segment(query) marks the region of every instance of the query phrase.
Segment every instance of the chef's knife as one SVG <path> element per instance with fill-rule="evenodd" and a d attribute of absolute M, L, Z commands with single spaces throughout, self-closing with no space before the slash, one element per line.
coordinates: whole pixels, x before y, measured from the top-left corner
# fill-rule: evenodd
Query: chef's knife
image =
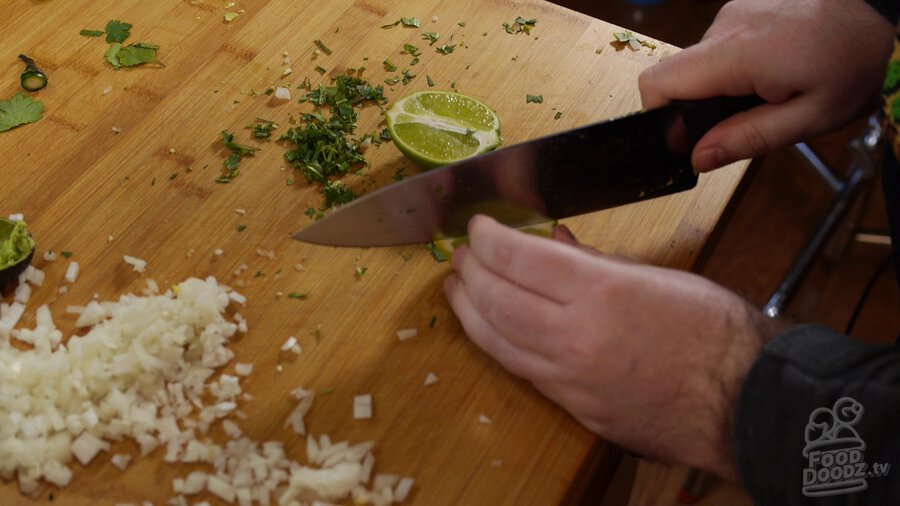
<path fill-rule="evenodd" d="M 487 214 L 512 227 L 522 227 L 667 195 L 693 188 L 699 180 L 691 165 L 690 153 L 697 141 L 715 124 L 737 113 L 763 103 L 758 96 L 719 97 L 697 101 L 676 102 L 664 107 L 636 113 L 493 151 L 402 180 L 340 207 L 295 234 L 296 239 L 306 242 L 337 246 L 383 246 L 428 242 L 437 238 L 464 236 L 469 217 L 477 213 Z"/>

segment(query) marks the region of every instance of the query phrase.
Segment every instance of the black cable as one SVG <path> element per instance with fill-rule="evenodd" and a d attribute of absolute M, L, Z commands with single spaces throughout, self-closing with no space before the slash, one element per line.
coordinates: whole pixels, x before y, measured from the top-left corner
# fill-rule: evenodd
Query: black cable
<path fill-rule="evenodd" d="M 869 296 L 871 291 L 878 280 L 892 262 L 893 258 L 893 254 L 889 254 L 879 267 L 870 278 L 859 299 L 846 327 L 845 334 L 850 335 L 865 304 Z"/>

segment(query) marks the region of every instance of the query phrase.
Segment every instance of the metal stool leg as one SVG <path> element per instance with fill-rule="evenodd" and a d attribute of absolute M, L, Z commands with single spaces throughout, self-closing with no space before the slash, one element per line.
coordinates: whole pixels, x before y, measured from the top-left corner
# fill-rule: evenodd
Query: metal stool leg
<path fill-rule="evenodd" d="M 874 117 L 869 119 L 869 127 L 862 137 L 852 140 L 850 146 L 855 156 L 845 180 L 838 179 L 833 172 L 815 153 L 807 144 L 801 143 L 795 146 L 810 164 L 837 193 L 826 215 L 813 235 L 798 256 L 781 283 L 763 308 L 764 313 L 770 317 L 778 317 L 791 298 L 815 259 L 859 193 L 863 184 L 873 178 L 875 170 L 874 153 L 881 136 L 881 126 Z"/>

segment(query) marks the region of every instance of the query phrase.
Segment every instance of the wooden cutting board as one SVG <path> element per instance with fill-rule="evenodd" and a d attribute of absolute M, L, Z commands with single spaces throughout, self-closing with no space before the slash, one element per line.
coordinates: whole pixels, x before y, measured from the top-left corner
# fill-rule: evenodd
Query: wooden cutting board
<path fill-rule="evenodd" d="M 288 116 L 311 111 L 310 105 L 277 101 L 261 92 L 279 83 L 328 82 L 329 77 L 360 66 L 373 85 L 393 76 L 381 63 L 387 58 L 417 75 L 408 85 L 385 86 L 391 100 L 427 87 L 427 75 L 439 90 L 455 90 L 478 97 L 499 112 L 507 145 L 640 109 L 637 74 L 677 49 L 660 42 L 656 49 L 618 50 L 611 45 L 616 27 L 543 1 L 421 0 L 240 0 L 226 11 L 224 1 L 7 0 L 2 9 L 7 20 L 0 35 L 0 98 L 18 92 L 19 52 L 33 56 L 50 76 L 50 86 L 34 95 L 47 106 L 43 120 L 0 134 L 0 215 L 23 212 L 38 243 L 35 265 L 47 272 L 47 283 L 33 295 L 28 311 L 48 302 L 59 327 L 71 332 L 74 318 L 64 308 L 143 289 L 147 277 L 167 285 L 192 277 L 213 276 L 244 294 L 250 331 L 233 346 L 238 360 L 256 365 L 244 386 L 255 398 L 239 407 L 251 416 L 238 424 L 254 439 L 285 441 L 290 455 L 302 460 L 305 441 L 282 426 L 294 403 L 286 393 L 299 386 L 332 392 L 318 396 L 306 421 L 311 432 L 351 441 L 375 440 L 377 471 L 413 476 L 417 483 L 410 501 L 416 504 L 553 504 L 576 498 L 589 470 L 610 448 L 524 382 L 506 372 L 467 340 L 441 292 L 447 269 L 420 246 L 373 249 L 337 249 L 297 243 L 289 235 L 310 222 L 304 211 L 322 204 L 321 194 L 285 162 L 281 143 L 253 141 L 244 126 L 261 117 L 288 127 Z M 744 172 L 744 164 L 703 176 L 699 188 L 687 193 L 566 220 L 581 240 L 605 251 L 677 268 L 690 269 Z M 170 479 L 185 474 L 185 466 L 164 464 L 160 450 L 121 473 L 104 453 L 86 468 L 76 463 L 73 483 L 62 491 L 50 486 L 35 500 L 22 498 L 14 483 L 0 482 L 2 504 L 49 503 L 84 505 L 149 500 L 162 505 L 171 496 Z M 105 40 L 78 35 L 82 28 L 102 29 L 110 18 L 133 23 L 130 40 L 160 44 L 160 65 L 115 70 L 104 61 Z M 361 193 L 391 181 L 395 174 L 415 174 L 418 170 L 389 143 L 368 151 L 369 167 L 347 182 Z M 231 184 L 215 184 L 227 154 L 219 137 L 222 130 L 236 132 L 236 140 L 263 148 L 258 155 L 243 161 L 240 175 Z M 71 251 L 83 270 L 67 294 L 58 294 L 67 262 L 39 259 L 44 250 Z M 365 392 L 374 395 L 374 419 L 359 421 L 352 418 L 352 398 Z M 379 108 L 367 107 L 360 116 L 359 134 L 384 128 Z M 519 16 L 538 19 L 532 34 L 508 34 L 501 25 Z M 121 260 L 126 253 L 149 261 L 146 273 L 137 274 Z M 278 351 L 287 337 L 297 336 L 304 352 L 298 357 Z M 421 28 L 380 28 L 402 17 L 419 17 Z M 422 49 L 419 65 L 410 67 L 405 42 Z M 399 342 L 396 330 L 417 327 L 418 337 Z M 441 40 L 430 48 L 422 31 L 440 32 Z M 276 297 L 277 293 L 308 292 L 307 300 Z M 114 444 L 114 452 L 135 453 L 135 444 Z M 453 54 L 437 54 L 436 45 L 456 44 Z M 423 386 L 429 371 L 441 378 L 437 385 Z M 526 103 L 526 94 L 543 95 L 543 104 Z M 315 52 L 317 38 L 333 53 Z M 237 20 L 224 22 L 224 12 L 238 12 Z M 258 254 L 258 250 L 273 250 L 274 260 Z"/>

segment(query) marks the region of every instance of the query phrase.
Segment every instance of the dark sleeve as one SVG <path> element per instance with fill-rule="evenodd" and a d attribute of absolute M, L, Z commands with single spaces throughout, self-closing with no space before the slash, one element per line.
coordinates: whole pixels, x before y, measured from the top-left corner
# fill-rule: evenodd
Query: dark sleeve
<path fill-rule="evenodd" d="M 888 20 L 892 25 L 896 25 L 900 16 L 900 1 L 896 0 L 866 0 L 866 2 Z"/>
<path fill-rule="evenodd" d="M 754 363 L 744 383 L 735 418 L 734 454 L 745 486 L 757 505 L 900 505 L 900 350 L 894 347 L 866 345 L 822 326 L 799 326 L 773 339 Z"/>

